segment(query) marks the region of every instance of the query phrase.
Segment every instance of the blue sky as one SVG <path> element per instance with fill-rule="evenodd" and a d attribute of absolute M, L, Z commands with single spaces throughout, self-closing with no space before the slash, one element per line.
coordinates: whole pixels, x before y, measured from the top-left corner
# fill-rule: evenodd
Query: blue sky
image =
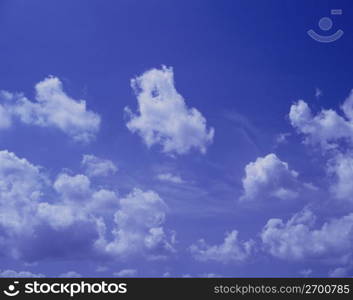
<path fill-rule="evenodd" d="M 0 242 L 1 246 L 0 269 L 1 276 L 141 276 L 145 277 L 218 276 L 250 277 L 259 276 L 351 276 L 353 271 L 353 211 L 353 100 L 352 91 L 353 5 L 348 1 L 258 1 L 209 0 L 175 1 L 136 1 L 132 0 L 106 1 L 50 1 L 0 0 Z M 344 36 L 331 44 L 313 41 L 306 33 L 310 28 L 325 36 L 342 28 Z M 333 28 L 326 33 L 318 27 L 318 21 L 325 16 L 333 20 Z M 331 9 L 342 9 L 343 15 L 330 15 Z"/>

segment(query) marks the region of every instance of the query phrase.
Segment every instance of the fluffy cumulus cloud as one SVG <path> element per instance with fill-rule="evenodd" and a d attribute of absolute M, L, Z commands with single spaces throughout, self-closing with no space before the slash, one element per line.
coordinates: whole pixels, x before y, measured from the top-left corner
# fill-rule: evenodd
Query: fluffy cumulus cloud
<path fill-rule="evenodd" d="M 167 206 L 157 193 L 150 191 L 145 192 L 139 189 L 136 189 L 124 198 L 120 200 L 120 209 L 114 215 L 115 227 L 112 232 L 114 238 L 110 242 L 106 238 L 106 229 L 103 225 L 101 228 L 101 239 L 97 241 L 96 246 L 103 251 L 114 255 L 121 256 L 132 255 L 138 253 L 161 253 L 161 257 L 166 253 L 174 252 L 175 237 L 173 232 L 166 232 L 163 226 L 166 216 L 167 210 Z M 151 254 L 150 258 L 157 258 L 158 255 L 154 256 Z"/>
<path fill-rule="evenodd" d="M 351 109 L 353 96 L 352 93 L 343 105 L 344 111 L 346 118 L 337 114 L 333 109 L 321 110 L 315 117 L 313 114 L 307 103 L 302 100 L 300 100 L 291 106 L 289 116 L 292 126 L 296 128 L 298 131 L 306 136 L 305 143 L 321 146 L 323 150 L 329 150 L 338 147 L 338 142 L 344 140 L 352 144 L 353 138 L 353 115 Z"/>
<path fill-rule="evenodd" d="M 85 169 L 86 174 L 91 177 L 107 176 L 110 175 L 115 174 L 118 170 L 117 166 L 111 161 L 109 160 L 100 158 L 93 155 L 85 154 L 87 155 L 83 155 L 82 161 L 81 163 L 82 165 Z"/>
<path fill-rule="evenodd" d="M 297 179 L 298 173 L 295 171 L 290 169 L 287 163 L 280 160 L 275 154 L 271 153 L 264 157 L 258 157 L 255 162 L 250 162 L 245 168 L 245 175 L 242 181 L 244 192 L 240 199 L 242 201 L 250 201 L 260 199 L 265 199 L 271 197 L 282 199 L 291 199 L 297 197 L 298 193 L 297 188 L 298 184 Z"/>
<path fill-rule="evenodd" d="M 223 243 L 219 245 L 208 245 L 204 239 L 200 239 L 196 244 L 191 245 L 190 249 L 192 254 L 196 260 L 203 261 L 215 261 L 223 263 L 239 262 L 243 262 L 247 260 L 250 256 L 254 248 L 254 240 L 242 241 L 238 239 L 238 230 L 234 230 L 226 235 Z"/>
<path fill-rule="evenodd" d="M 49 257 L 89 257 L 93 255 L 101 255 L 116 258 L 139 254 L 154 258 L 174 252 L 173 246 L 175 242 L 174 233 L 164 229 L 164 224 L 167 212 L 167 206 L 157 193 L 150 191 L 135 190 L 124 198 L 120 198 L 114 190 L 98 187 L 86 175 L 80 174 L 73 175 L 65 173 L 59 174 L 53 182 L 45 176 L 45 170 L 8 151 L 0 151 L 0 255 L 28 261 L 40 260 Z M 47 243 L 48 238 L 51 242 Z"/>
<path fill-rule="evenodd" d="M 171 174 L 172 173 L 162 173 L 157 175 L 157 179 L 161 181 L 170 182 L 176 184 L 180 184 L 184 183 L 184 181 L 180 176 Z"/>
<path fill-rule="evenodd" d="M 1 212 L 0 240 L 2 244 L 2 254 L 28 261 L 39 260 L 49 257 L 88 256 L 93 253 L 92 245 L 99 236 L 96 218 L 111 213 L 111 207 L 118 208 L 118 198 L 110 192 L 103 190 L 91 188 L 82 175 L 71 176 L 62 173 L 54 183 L 53 188 L 48 181 L 40 186 L 41 190 L 34 193 L 30 190 L 27 195 L 17 198 L 15 194 L 9 200 L 6 206 L 2 204 Z M 11 186 L 9 178 L 4 180 L 4 185 Z M 37 179 L 35 187 L 39 184 Z M 45 242 L 50 239 L 50 243 Z M 65 243 L 61 242 L 64 238 Z"/>
<path fill-rule="evenodd" d="M 206 127 L 206 120 L 202 114 L 195 108 L 188 108 L 183 97 L 177 91 L 174 85 L 174 77 L 172 68 L 168 68 L 163 66 L 162 69 L 151 69 L 140 76 L 132 80 L 131 84 L 136 93 L 138 102 L 138 114 L 132 113 L 130 109 L 126 108 L 130 118 L 127 124 L 128 129 L 139 134 L 148 147 L 159 143 L 163 148 L 163 152 L 173 154 L 184 154 L 188 152 L 193 148 L 205 153 L 208 145 L 213 141 L 214 133 L 214 129 Z"/>
<path fill-rule="evenodd" d="M 87 197 L 90 192 L 90 182 L 89 178 L 84 175 L 80 174 L 73 176 L 69 175 L 65 173 L 61 173 L 56 179 L 53 186 L 56 191 L 64 196 L 64 198 L 79 200 L 82 197 Z"/>
<path fill-rule="evenodd" d="M 274 256 L 282 259 L 299 261 L 309 259 L 318 259 L 344 262 L 351 258 L 351 254 L 353 249 L 353 214 L 349 214 L 340 218 L 333 219 L 325 223 L 319 228 L 315 228 L 316 217 L 311 210 L 305 208 L 286 222 L 281 219 L 274 218 L 269 220 L 263 229 L 261 237 L 265 250 Z"/>
<path fill-rule="evenodd" d="M 85 100 L 76 100 L 67 95 L 63 89 L 62 83 L 58 77 L 49 77 L 35 85 L 35 101 L 30 100 L 20 93 L 12 93 L 1 91 L 0 98 L 3 102 L 3 106 L 0 106 L 0 116 L 2 116 L 0 124 L 0 128 L 5 128 L 10 126 L 11 118 L 16 117 L 24 123 L 44 127 L 54 127 L 59 129 L 77 141 L 84 142 L 90 142 L 95 136 L 99 129 L 101 120 L 99 115 L 87 109 Z"/>
<path fill-rule="evenodd" d="M 40 253 L 39 248 L 50 248 L 50 244 L 44 245 L 43 239 L 48 238 L 47 233 L 53 235 L 47 224 L 51 222 L 49 214 L 45 216 L 49 218 L 41 218 L 40 214 L 41 210 L 41 205 L 45 205 L 44 191 L 50 185 L 50 181 L 43 174 L 40 167 L 33 165 L 25 159 L 17 157 L 15 154 L 7 151 L 0 151 L 0 250 L 0 255 L 9 256 L 17 259 L 21 258 L 31 260 L 35 255 Z M 57 210 L 51 214 L 57 218 L 62 218 L 66 211 Z"/>
<path fill-rule="evenodd" d="M 142 190 L 136 189 L 124 198 L 119 198 L 115 192 L 110 190 L 93 188 L 88 177 L 82 174 L 74 175 L 60 174 L 54 183 L 54 188 L 60 196 L 60 201 L 54 204 L 44 203 L 39 204 L 38 215 L 49 223 L 53 228 L 73 230 L 81 224 L 94 234 L 87 237 L 89 243 L 93 245 L 92 251 L 102 255 L 107 255 L 114 258 L 127 257 L 134 255 L 144 255 L 150 257 L 167 254 L 174 251 L 173 245 L 175 241 L 172 233 L 167 233 L 163 226 L 166 217 L 167 207 L 165 203 L 158 194 L 152 191 L 143 192 Z M 112 222 L 113 226 L 109 226 Z"/>
<path fill-rule="evenodd" d="M 46 181 L 46 178 L 40 173 L 40 167 L 33 165 L 25 159 L 19 158 L 14 154 L 5 150 L 0 152 L 0 228 L 4 231 L 8 237 L 24 232 L 30 231 L 35 222 L 33 218 L 33 214 L 36 210 L 36 206 L 42 195 L 42 188 Z M 0 239 L 0 244 L 2 240 Z"/>
<path fill-rule="evenodd" d="M 83 174 L 71 175 L 64 173 L 58 175 L 53 185 L 53 189 L 57 192 L 55 202 L 50 203 L 46 202 L 41 202 L 38 207 L 38 218 L 45 221 L 56 230 L 67 229 L 79 223 L 85 223 L 85 225 L 98 235 L 98 232 L 96 226 L 96 217 L 108 214 L 112 215 L 111 210 L 118 207 L 118 197 L 114 191 L 103 189 L 96 189 L 92 187 L 90 179 Z"/>
<path fill-rule="evenodd" d="M 353 189 L 351 183 L 353 179 L 353 90 L 341 106 L 342 115 L 331 109 L 322 109 L 318 114 L 314 115 L 306 102 L 300 100 L 292 105 L 290 109 L 289 116 L 292 126 L 305 137 L 304 142 L 310 145 L 318 146 L 322 149 L 323 153 L 327 160 L 327 172 L 329 176 L 333 178 L 331 189 L 333 195 L 339 199 L 353 201 L 352 193 Z"/>

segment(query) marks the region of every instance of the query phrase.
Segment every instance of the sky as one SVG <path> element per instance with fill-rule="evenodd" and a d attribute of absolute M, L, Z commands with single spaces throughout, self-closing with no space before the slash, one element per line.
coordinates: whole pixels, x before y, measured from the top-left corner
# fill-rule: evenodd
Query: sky
<path fill-rule="evenodd" d="M 59 0 L 0 0 L 0 277 L 335 277 L 353 276 L 353 59 L 353 6 L 351 1 L 229 0 L 150 0 L 146 1 L 128 0 Z M 310 29 L 321 37 L 329 36 L 330 42 L 322 43 L 307 34 Z M 332 9 L 340 9 L 341 13 L 331 14 Z M 340 30 L 344 34 L 332 41 Z"/>

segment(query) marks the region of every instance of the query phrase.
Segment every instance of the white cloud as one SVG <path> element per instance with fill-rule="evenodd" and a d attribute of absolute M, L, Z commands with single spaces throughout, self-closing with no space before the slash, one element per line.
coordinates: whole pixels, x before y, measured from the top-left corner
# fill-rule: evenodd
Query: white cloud
<path fill-rule="evenodd" d="M 89 221 L 95 223 L 95 218 L 101 216 L 113 216 L 114 211 L 118 209 L 119 200 L 115 192 L 110 190 L 102 189 L 95 189 L 91 186 L 91 182 L 89 178 L 83 174 L 71 175 L 63 173 L 58 175 L 53 185 L 54 190 L 57 192 L 59 197 L 55 203 L 51 203 L 43 202 L 38 205 L 38 215 L 41 219 L 45 220 L 55 229 L 65 228 L 70 226 L 74 223 L 80 221 Z"/>
<path fill-rule="evenodd" d="M 180 184 L 184 183 L 184 181 L 180 176 L 171 174 L 172 173 L 162 173 L 157 175 L 157 179 L 161 181 L 172 182 L 170 183 Z"/>
<path fill-rule="evenodd" d="M 5 271 L 0 271 L 0 277 L 5 278 L 42 278 L 46 276 L 42 274 L 36 274 L 26 271 L 22 271 L 18 272 L 13 270 L 3 270 Z"/>
<path fill-rule="evenodd" d="M 313 229 L 317 218 L 309 209 L 305 209 L 296 214 L 286 222 L 281 219 L 273 218 L 268 221 L 261 234 L 261 238 L 264 246 L 267 251 L 274 256 L 282 259 L 291 260 L 320 259 L 345 260 L 351 255 L 353 248 L 352 240 L 353 236 L 353 213 L 340 218 L 332 220 L 323 224 L 321 228 Z"/>
<path fill-rule="evenodd" d="M 244 242 L 238 240 L 238 230 L 234 230 L 226 235 L 223 243 L 219 245 L 208 245 L 204 239 L 200 239 L 196 244 L 191 245 L 190 249 L 192 254 L 196 260 L 203 261 L 207 261 L 212 260 L 224 263 L 235 262 L 243 262 L 247 260 L 250 256 L 254 247 L 254 240 L 249 240 Z"/>
<path fill-rule="evenodd" d="M 163 200 L 153 191 L 144 192 L 136 189 L 124 198 L 119 199 L 116 193 L 110 190 L 102 189 L 94 189 L 91 185 L 89 178 L 81 174 L 73 176 L 66 174 L 60 174 L 53 185 L 59 195 L 59 201 L 53 204 L 41 203 L 38 210 L 38 215 L 45 220 L 56 230 L 64 228 L 74 228 L 74 224 L 87 222 L 93 231 L 97 232 L 97 239 L 91 242 L 101 254 L 107 254 L 113 257 L 124 257 L 136 254 L 141 254 L 153 259 L 155 253 L 164 255 L 175 251 L 173 246 L 175 242 L 173 233 L 166 232 L 163 226 L 166 217 L 167 207 Z M 113 222 L 113 228 L 106 225 Z"/>
<path fill-rule="evenodd" d="M 289 169 L 288 164 L 280 160 L 275 154 L 271 153 L 264 157 L 257 158 L 255 162 L 250 162 L 245 168 L 245 176 L 242 181 L 244 192 L 240 199 L 242 201 L 255 200 L 261 198 L 261 199 L 271 197 L 282 199 L 292 199 L 297 197 L 298 193 L 296 190 L 297 180 L 298 173 L 296 171 Z"/>
<path fill-rule="evenodd" d="M 163 227 L 166 218 L 167 206 L 157 193 L 150 191 L 143 192 L 142 190 L 135 189 L 124 198 L 120 200 L 120 209 L 114 214 L 115 227 L 112 232 L 114 239 L 110 242 L 105 239 L 106 228 L 101 225 L 101 239 L 95 244 L 101 249 L 114 255 L 123 256 L 159 250 L 163 252 L 174 252 L 173 244 L 175 243 L 174 236 L 166 233 Z"/>
<path fill-rule="evenodd" d="M 59 274 L 59 278 L 80 278 L 83 276 L 75 271 L 70 271 L 65 273 L 64 273 L 60 275 Z"/>
<path fill-rule="evenodd" d="M 114 163 L 112 161 L 105 159 L 100 158 L 93 155 L 83 155 L 82 161 L 81 163 L 82 165 L 85 169 L 86 174 L 91 177 L 107 176 L 115 173 L 119 170 L 118 169 Z"/>
<path fill-rule="evenodd" d="M 46 179 L 40 172 L 40 167 L 31 164 L 25 159 L 20 159 L 13 153 L 12 153 L 5 150 L 0 152 L 0 225 L 7 229 L 8 235 L 10 232 L 17 233 L 26 232 L 32 228 L 32 225 L 36 222 L 33 219 L 33 213 L 35 212 L 36 206 L 42 194 L 42 188 L 46 180 Z"/>
<path fill-rule="evenodd" d="M 80 211 L 85 212 L 90 212 L 99 213 L 103 209 L 110 209 L 115 206 L 117 209 L 119 200 L 118 201 L 117 193 L 114 191 L 106 189 L 99 189 L 92 187 L 91 180 L 86 176 L 82 174 L 73 175 L 69 175 L 64 173 L 58 175 L 53 185 L 55 191 L 59 194 L 61 201 L 60 203 L 73 207 L 77 207 Z"/>
<path fill-rule="evenodd" d="M 353 96 L 352 93 L 342 106 L 343 111 L 347 119 L 339 115 L 333 109 L 323 109 L 314 117 L 307 103 L 302 100 L 300 100 L 291 106 L 289 116 L 292 126 L 298 130 L 298 131 L 306 136 L 305 143 L 315 145 L 320 145 L 324 151 L 331 150 L 338 147 L 339 140 L 344 140 L 352 144 L 353 140 L 353 110 L 352 108 Z"/>
<path fill-rule="evenodd" d="M 84 175 L 78 176 L 59 175 L 54 184 L 59 196 L 55 194 L 50 181 L 44 174 L 42 168 L 32 164 L 25 159 L 18 158 L 14 153 L 3 150 L 0 154 L 0 244 L 1 254 L 7 255 L 13 258 L 20 258 L 27 257 L 30 261 L 34 255 L 40 255 L 43 250 L 51 247 L 41 239 L 47 239 L 49 234 L 51 239 L 55 240 L 55 234 L 61 235 L 63 229 L 67 229 L 66 243 L 62 243 L 61 247 L 65 248 L 72 236 L 85 226 L 87 232 L 80 232 L 80 244 L 83 238 L 94 238 L 95 224 L 94 217 L 99 216 L 101 208 L 97 207 L 99 203 L 103 205 L 113 200 L 111 194 L 104 190 L 94 190 L 90 188 L 88 179 Z M 115 197 L 115 211 L 118 207 L 118 201 Z M 111 206 L 106 210 L 113 216 Z M 82 199 L 82 193 L 88 195 L 86 199 Z M 90 203 L 95 200 L 95 206 L 91 208 Z M 69 227 L 75 223 L 75 228 Z M 95 237 L 98 238 L 98 232 Z"/>
<path fill-rule="evenodd" d="M 87 110 L 85 100 L 76 100 L 70 97 L 64 92 L 62 83 L 58 77 L 48 77 L 35 86 L 36 95 L 35 96 L 35 101 L 31 101 L 22 94 L 17 92 L 13 94 L 3 91 L 0 95 L 0 97 L 5 103 L 4 107 L 6 112 L 5 115 L 10 115 L 17 116 L 23 123 L 45 127 L 56 127 L 77 141 L 84 142 L 88 142 L 92 140 L 98 132 L 100 125 L 100 116 L 92 111 Z M 8 126 L 10 118 L 7 116 L 7 121 L 2 123 Z M 0 115 L 4 115 L 4 109 L 0 109 Z"/>
<path fill-rule="evenodd" d="M 329 176 L 333 179 L 330 189 L 335 198 L 344 200 L 353 201 L 353 189 L 352 185 L 353 175 L 353 90 L 341 106 L 344 116 L 340 116 L 338 113 L 331 109 L 326 110 L 322 109 L 315 117 L 312 113 L 307 103 L 301 100 L 291 106 L 289 115 L 292 125 L 299 132 L 305 135 L 305 143 L 313 145 L 319 145 L 328 161 L 326 170 Z"/>
<path fill-rule="evenodd" d="M 130 119 L 126 126 L 132 132 L 137 132 L 145 142 L 148 147 L 159 143 L 163 148 L 163 152 L 171 154 L 184 154 L 188 152 L 193 148 L 205 153 L 208 145 L 213 141 L 214 133 L 214 128 L 207 129 L 206 124 L 206 120 L 200 112 L 196 109 L 187 107 L 184 99 L 176 90 L 174 85 L 173 70 L 164 66 L 160 69 L 151 69 L 140 76 L 132 80 L 131 84 L 137 94 L 138 106 L 138 114 L 133 114 L 129 108 L 124 109 L 128 112 Z"/>
<path fill-rule="evenodd" d="M 114 272 L 113 275 L 119 277 L 133 277 L 137 275 L 137 270 L 135 269 L 123 269 L 118 272 Z"/>
<path fill-rule="evenodd" d="M 80 174 L 73 176 L 63 173 L 58 176 L 53 186 L 56 191 L 64 196 L 65 198 L 78 200 L 83 198 L 84 201 L 87 196 L 91 191 L 90 186 L 90 182 L 89 178 L 84 175 Z"/>
<path fill-rule="evenodd" d="M 49 223 L 49 225 L 56 229 L 66 228 L 72 225 L 77 219 L 75 212 L 72 207 L 67 205 L 59 204 L 39 203 L 37 210 L 37 216 L 42 220 L 44 220 Z"/>
<path fill-rule="evenodd" d="M 54 255 L 59 257 L 72 256 L 108 255 L 114 258 L 135 254 L 144 256 L 150 259 L 165 258 L 167 254 L 174 252 L 175 236 L 174 232 L 166 230 L 164 226 L 167 210 L 167 206 L 157 193 L 150 191 L 144 192 L 138 189 L 134 190 L 124 198 L 119 198 L 115 191 L 96 187 L 87 176 L 82 174 L 70 175 L 65 173 L 59 174 L 53 184 L 44 174 L 44 170 L 32 164 L 25 159 L 20 159 L 14 154 L 7 151 L 0 151 L 0 251 L 2 255 L 7 255 L 17 259 L 23 259 L 28 262 L 35 261 Z M 49 238 L 51 242 L 47 243 Z"/>

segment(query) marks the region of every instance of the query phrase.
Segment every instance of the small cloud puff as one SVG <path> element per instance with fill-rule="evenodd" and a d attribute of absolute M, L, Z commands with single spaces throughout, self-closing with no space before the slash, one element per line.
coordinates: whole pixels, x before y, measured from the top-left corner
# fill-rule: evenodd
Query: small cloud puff
<path fill-rule="evenodd" d="M 157 177 L 158 180 L 163 181 L 170 182 L 176 184 L 181 184 L 185 182 L 180 176 L 171 174 L 172 173 L 160 173 L 162 174 L 158 174 Z"/>
<path fill-rule="evenodd" d="M 103 159 L 95 156 L 87 154 L 83 156 L 81 164 L 85 169 L 86 174 L 90 177 L 94 177 L 107 176 L 113 174 L 115 174 L 118 170 L 117 166 L 111 161 L 107 159 Z"/>
<path fill-rule="evenodd" d="M 191 245 L 190 250 L 195 259 L 201 261 L 217 261 L 223 263 L 239 262 L 243 262 L 247 260 L 250 256 L 254 248 L 255 241 L 250 240 L 243 242 L 238 240 L 238 230 L 234 230 L 226 235 L 223 243 L 219 245 L 208 245 L 204 239 L 200 239 L 196 244 Z"/>
<path fill-rule="evenodd" d="M 13 270 L 3 270 L 5 271 L 0 271 L 0 277 L 5 278 L 42 278 L 46 276 L 43 274 L 36 274 L 26 271 L 22 271 L 18 272 Z"/>

